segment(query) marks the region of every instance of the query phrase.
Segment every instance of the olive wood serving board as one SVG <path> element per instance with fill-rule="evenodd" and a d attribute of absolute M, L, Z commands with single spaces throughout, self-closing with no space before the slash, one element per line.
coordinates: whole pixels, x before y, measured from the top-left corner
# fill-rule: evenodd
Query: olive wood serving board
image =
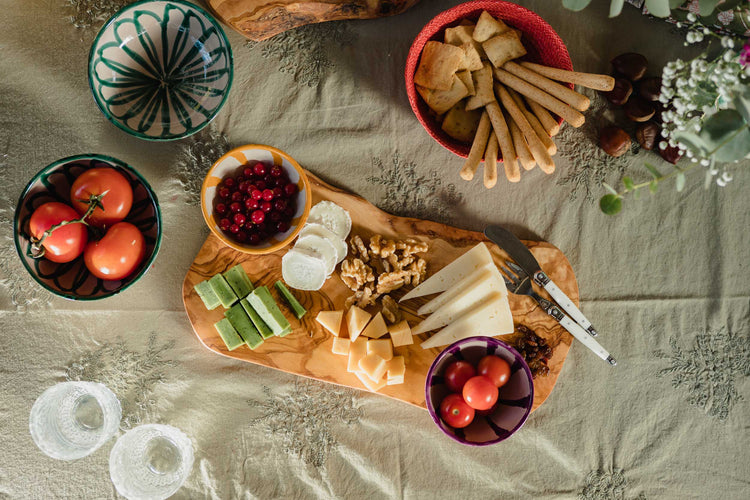
<path fill-rule="evenodd" d="M 352 293 L 339 278 L 337 270 L 328 280 L 320 291 L 292 291 L 308 312 L 300 321 L 294 317 L 272 285 L 281 278 L 281 259 L 287 249 L 264 255 L 249 255 L 232 250 L 211 233 L 188 270 L 183 285 L 183 300 L 188 317 L 199 339 L 208 349 L 225 356 L 262 365 L 298 375 L 345 386 L 366 390 L 356 376 L 346 371 L 347 357 L 331 353 L 332 336 L 314 320 L 319 311 L 343 309 L 345 301 Z M 207 310 L 193 288 L 198 283 L 239 263 L 241 263 L 255 285 L 267 285 L 293 326 L 293 332 L 284 338 L 271 337 L 254 351 L 245 346 L 228 351 L 213 325 L 223 317 L 224 309 Z M 424 257 L 428 264 L 428 277 L 480 241 L 486 241 L 497 264 L 501 264 L 507 256 L 501 249 L 484 238 L 483 234 L 456 228 L 430 221 L 393 216 L 377 208 L 362 198 L 329 185 L 308 172 L 314 204 L 322 200 L 331 200 L 348 210 L 353 222 L 352 234 L 359 234 L 366 240 L 375 233 L 391 238 L 413 237 L 429 242 L 430 250 Z M 555 348 L 549 364 L 550 372 L 546 377 L 537 377 L 534 382 L 535 392 L 533 410 L 542 404 L 552 391 L 571 345 L 572 337 L 529 297 L 510 294 L 509 301 L 515 323 L 528 326 Z M 396 353 L 404 356 L 407 368 L 404 384 L 384 387 L 379 393 L 426 409 L 424 390 L 426 375 L 432 362 L 444 347 L 425 350 L 418 344 L 432 334 L 417 335 L 414 345 L 395 348 Z M 525 242 L 539 262 L 542 268 L 575 303 L 579 303 L 579 291 L 574 273 L 567 259 L 559 249 L 545 242 Z M 408 300 L 401 304 L 402 313 L 412 327 L 422 320 L 414 312 L 432 296 Z M 397 300 L 412 287 L 406 286 L 392 295 Z M 517 334 L 498 337 L 512 345 Z M 545 290 L 536 290 L 546 297 Z"/>
<path fill-rule="evenodd" d="M 309 24 L 335 20 L 356 19 L 366 19 L 390 16 L 400 14 L 420 1 L 418 0 L 206 0 L 209 6 L 220 20 L 253 41 L 261 41 L 293 28 Z"/>

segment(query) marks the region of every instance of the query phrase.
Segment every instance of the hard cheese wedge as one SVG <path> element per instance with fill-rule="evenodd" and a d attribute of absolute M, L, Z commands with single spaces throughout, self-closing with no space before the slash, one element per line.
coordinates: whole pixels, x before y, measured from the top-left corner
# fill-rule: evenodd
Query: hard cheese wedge
<path fill-rule="evenodd" d="M 245 340 L 241 338 L 230 322 L 227 318 L 222 318 L 219 322 L 215 323 L 214 326 L 227 347 L 227 349 L 231 351 L 240 346 L 245 344 Z"/>
<path fill-rule="evenodd" d="M 347 355 L 349 354 L 351 342 L 347 339 L 342 338 L 338 337 L 333 337 L 332 353 L 340 355 Z"/>
<path fill-rule="evenodd" d="M 367 343 L 367 354 L 376 354 L 383 358 L 386 362 L 393 358 L 393 347 L 392 343 L 390 339 L 386 338 L 387 339 L 381 339 L 369 340 Z"/>
<path fill-rule="evenodd" d="M 272 331 L 260 317 L 253 307 L 250 304 L 246 297 L 239 302 L 245 310 L 253 324 L 260 334 L 263 339 L 267 339 L 275 335 Z"/>
<path fill-rule="evenodd" d="M 239 298 L 244 298 L 254 289 L 254 285 L 240 264 L 238 264 L 223 273 L 224 278 Z"/>
<path fill-rule="evenodd" d="M 342 318 L 343 320 L 343 311 L 320 311 L 316 317 L 316 321 L 319 323 L 334 336 L 338 337 L 340 333 Z"/>
<path fill-rule="evenodd" d="M 492 336 L 513 333 L 513 321 L 507 297 L 495 292 L 488 297 L 480 306 L 467 312 L 450 324 L 422 343 L 421 347 L 425 349 L 447 345 L 461 339 L 476 336 Z"/>
<path fill-rule="evenodd" d="M 371 381 L 375 383 L 381 380 L 386 373 L 387 369 L 387 363 L 382 357 L 375 353 L 371 353 L 361 358 L 358 364 L 360 371 L 369 377 Z"/>
<path fill-rule="evenodd" d="M 291 331 L 291 326 L 288 320 L 286 319 L 271 295 L 267 287 L 263 286 L 255 289 L 247 298 L 252 308 L 256 311 L 263 321 L 272 331 L 277 336 L 284 336 Z"/>
<path fill-rule="evenodd" d="M 221 301 L 212 288 L 208 281 L 204 281 L 195 285 L 194 289 L 201 299 L 208 310 L 212 310 L 221 305 Z"/>
<path fill-rule="evenodd" d="M 413 335 L 406 319 L 389 327 L 389 331 L 391 338 L 394 347 L 413 344 Z"/>
<path fill-rule="evenodd" d="M 347 314 L 347 323 L 349 334 L 349 338 L 353 341 L 357 339 L 366 326 L 372 316 L 362 309 L 356 306 L 352 306 Z"/>
<path fill-rule="evenodd" d="M 405 361 L 403 356 L 394 356 L 387 364 L 387 385 L 395 385 L 404 383 L 405 367 Z"/>
<path fill-rule="evenodd" d="M 218 274 L 209 279 L 209 284 L 214 292 L 220 300 L 223 307 L 228 308 L 232 306 L 238 299 L 238 297 L 225 279 L 222 274 Z"/>
<path fill-rule="evenodd" d="M 372 319 L 366 327 L 361 333 L 362 336 L 375 339 L 379 338 L 388 333 L 388 329 L 384 319 L 381 312 L 378 312 Z"/>
<path fill-rule="evenodd" d="M 406 300 L 431 294 L 442 292 L 446 290 L 477 269 L 493 262 L 492 257 L 487 247 L 484 243 L 480 243 L 446 266 L 401 298 L 400 302 Z"/>
<path fill-rule="evenodd" d="M 490 295 L 498 293 L 503 297 L 507 295 L 505 284 L 498 270 L 493 265 L 493 269 L 488 269 L 486 278 L 463 289 L 444 305 L 438 309 L 426 319 L 412 330 L 412 334 L 415 335 L 440 328 L 451 323 L 462 315 L 483 303 Z M 450 290 L 443 293 L 449 294 Z"/>
<path fill-rule="evenodd" d="M 348 372 L 355 373 L 360 371 L 359 362 L 362 358 L 366 356 L 367 352 L 366 353 L 367 342 L 365 338 L 360 338 L 351 342 L 350 341 L 347 369 Z"/>
<path fill-rule="evenodd" d="M 254 349 L 262 344 L 263 340 L 247 314 L 241 304 L 237 303 L 225 312 L 225 316 L 251 349 Z"/>
<path fill-rule="evenodd" d="M 445 291 L 422 306 L 418 309 L 417 314 L 421 316 L 425 316 L 431 314 L 441 307 L 447 304 L 464 291 L 482 282 L 489 280 L 493 269 L 497 270 L 493 262 L 476 270 Z"/>

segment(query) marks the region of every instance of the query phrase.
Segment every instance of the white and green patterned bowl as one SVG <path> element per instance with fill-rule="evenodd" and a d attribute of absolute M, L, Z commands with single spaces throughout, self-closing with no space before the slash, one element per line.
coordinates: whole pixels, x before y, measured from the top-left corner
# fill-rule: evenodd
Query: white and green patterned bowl
<path fill-rule="evenodd" d="M 213 17 L 197 5 L 181 0 L 143 0 L 125 7 L 113 16 L 99 32 L 92 46 L 89 57 L 89 83 L 97 104 L 105 116 L 118 127 L 139 138 L 162 141 L 184 138 L 200 130 L 214 118 L 226 100 L 233 80 L 233 61 L 231 48 L 223 30 Z"/>

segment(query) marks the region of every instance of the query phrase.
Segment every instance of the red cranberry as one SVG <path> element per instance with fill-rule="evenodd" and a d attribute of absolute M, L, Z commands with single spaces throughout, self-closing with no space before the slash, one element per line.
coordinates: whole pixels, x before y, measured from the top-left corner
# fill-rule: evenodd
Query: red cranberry
<path fill-rule="evenodd" d="M 257 189 L 253 191 L 252 191 L 251 195 L 253 199 L 257 200 L 261 200 L 263 198 L 263 194 L 261 190 Z"/>
<path fill-rule="evenodd" d="M 242 207 L 241 203 L 238 201 L 237 201 L 230 204 L 229 208 L 232 213 L 236 213 L 241 211 Z"/>
<path fill-rule="evenodd" d="M 294 214 L 295 213 L 295 209 L 291 206 L 288 206 L 284 211 L 284 213 L 286 216 L 291 218 Z"/>
<path fill-rule="evenodd" d="M 243 169 L 243 173 L 245 177 L 249 178 L 253 177 L 254 173 L 253 168 L 249 166 L 247 166 Z"/>
<path fill-rule="evenodd" d="M 264 200 L 269 201 L 270 201 L 274 198 L 274 194 L 273 190 L 269 189 L 265 189 L 262 194 Z"/>
<path fill-rule="evenodd" d="M 249 195 L 252 194 L 253 191 L 257 190 L 257 187 L 249 181 L 248 182 L 245 192 Z"/>
<path fill-rule="evenodd" d="M 235 234 L 239 232 L 240 228 L 238 225 L 234 224 L 232 224 L 229 228 L 229 230 L 230 232 Z"/>
<path fill-rule="evenodd" d="M 223 183 L 224 187 L 231 188 L 234 186 L 236 181 L 232 177 L 228 177 L 224 179 Z"/>
<path fill-rule="evenodd" d="M 260 203 L 260 209 L 264 212 L 268 212 L 272 209 L 272 205 L 270 201 L 264 201 Z"/>
<path fill-rule="evenodd" d="M 288 197 L 292 197 L 297 191 L 297 187 L 294 183 L 289 183 L 284 187 L 284 191 L 287 196 Z"/>
<path fill-rule="evenodd" d="M 283 233 L 289 230 L 290 226 L 289 222 L 285 221 L 279 221 L 276 226 L 276 230 L 281 233 Z"/>
<path fill-rule="evenodd" d="M 246 220 L 246 216 L 242 213 L 236 213 L 233 217 L 233 222 L 241 227 L 245 224 Z"/>
<path fill-rule="evenodd" d="M 268 214 L 269 219 L 274 222 L 279 222 L 282 218 L 282 213 L 277 211 L 270 211 Z"/>
<path fill-rule="evenodd" d="M 248 239 L 250 243 L 254 245 L 260 243 L 261 241 L 261 236 L 257 233 L 253 233 L 251 234 L 250 234 Z"/>
<path fill-rule="evenodd" d="M 257 161 L 253 167 L 253 170 L 254 174 L 258 176 L 262 176 L 266 174 L 266 166 L 262 163 Z"/>
<path fill-rule="evenodd" d="M 226 199 L 230 197 L 231 193 L 229 189 L 225 187 L 223 187 L 218 190 L 218 196 L 223 199 Z"/>
<path fill-rule="evenodd" d="M 257 209 L 259 205 L 258 201 L 252 198 L 253 197 L 249 197 L 245 199 L 244 204 L 247 210 L 253 210 Z"/>
<path fill-rule="evenodd" d="M 249 181 L 243 180 L 238 185 L 238 190 L 241 192 L 245 193 L 247 190 L 247 186 L 250 184 Z"/>
<path fill-rule="evenodd" d="M 219 223 L 219 226 L 221 230 L 225 231 L 229 230 L 230 225 L 231 227 L 231 221 L 227 218 L 222 218 Z"/>
<path fill-rule="evenodd" d="M 264 190 L 266 187 L 266 183 L 262 180 L 257 180 L 255 183 L 256 186 L 258 190 Z"/>
<path fill-rule="evenodd" d="M 215 207 L 215 211 L 217 214 L 222 215 L 226 213 L 227 212 L 227 208 L 226 204 L 222 203 L 218 203 Z"/>
<path fill-rule="evenodd" d="M 287 208 L 287 204 L 285 200 L 281 199 L 276 199 L 274 202 L 274 209 L 280 212 L 285 212 L 283 211 Z"/>
<path fill-rule="evenodd" d="M 256 210 L 252 212 L 251 217 L 252 222 L 256 224 L 260 224 L 264 222 L 265 218 L 265 213 L 261 210 Z"/>
<path fill-rule="evenodd" d="M 281 177 L 283 170 L 280 166 L 276 165 L 273 165 L 270 170 L 270 174 L 275 177 Z"/>
<path fill-rule="evenodd" d="M 283 196 L 284 194 L 284 193 L 283 189 L 279 187 L 275 187 L 273 190 L 274 199 L 275 198 L 279 198 Z"/>
<path fill-rule="evenodd" d="M 243 198 L 243 193 L 239 191 L 235 191 L 231 196 L 231 200 L 234 202 L 241 201 Z"/>
<path fill-rule="evenodd" d="M 248 238 L 248 234 L 244 231 L 240 230 L 235 236 L 235 237 L 237 241 L 242 243 L 246 242 Z"/>

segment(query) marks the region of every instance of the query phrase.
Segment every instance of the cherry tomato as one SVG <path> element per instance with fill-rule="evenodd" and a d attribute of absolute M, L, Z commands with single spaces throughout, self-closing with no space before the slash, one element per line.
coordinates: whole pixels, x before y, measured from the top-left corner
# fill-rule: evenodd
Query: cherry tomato
<path fill-rule="evenodd" d="M 60 263 L 72 261 L 82 253 L 88 240 L 88 234 L 86 226 L 80 222 L 59 227 L 41 242 L 45 250 L 44 257 L 53 262 Z M 79 219 L 78 213 L 70 206 L 57 202 L 48 202 L 38 207 L 33 213 L 29 221 L 31 235 L 35 238 L 41 239 L 46 231 L 53 226 L 65 221 Z"/>
<path fill-rule="evenodd" d="M 445 383 L 452 392 L 461 392 L 462 389 L 467 380 L 477 375 L 476 370 L 473 365 L 466 361 L 455 361 L 446 368 L 445 375 Z"/>
<path fill-rule="evenodd" d="M 440 413 L 441 417 L 446 424 L 454 428 L 463 428 L 469 425 L 473 421 L 475 414 L 475 410 L 468 405 L 460 394 L 453 393 L 445 397 L 440 404 Z"/>
<path fill-rule="evenodd" d="M 130 184 L 124 175 L 112 168 L 104 167 L 90 169 L 82 173 L 74 182 L 71 188 L 70 196 L 71 204 L 79 214 L 84 215 L 89 207 L 87 202 L 91 195 L 98 195 L 106 192 L 101 201 L 104 209 L 97 207 L 86 220 L 89 224 L 99 227 L 109 227 L 126 218 L 132 206 L 133 198 L 133 192 Z"/>
<path fill-rule="evenodd" d="M 84 251 L 84 261 L 90 272 L 99 278 L 107 280 L 119 280 L 132 274 L 145 257 L 145 241 L 143 236 L 136 226 L 126 222 L 121 222 L 113 225 L 99 241 L 90 242 Z"/>
<path fill-rule="evenodd" d="M 494 355 L 488 355 L 481 359 L 478 365 L 478 374 L 486 377 L 498 388 L 503 386 L 508 380 L 510 376 L 510 365 L 503 359 Z"/>
<path fill-rule="evenodd" d="M 480 375 L 470 378 L 463 387 L 463 398 L 468 405 L 476 410 L 486 410 L 491 408 L 496 402 L 498 398 L 498 390 L 491 380 L 486 377 Z"/>

